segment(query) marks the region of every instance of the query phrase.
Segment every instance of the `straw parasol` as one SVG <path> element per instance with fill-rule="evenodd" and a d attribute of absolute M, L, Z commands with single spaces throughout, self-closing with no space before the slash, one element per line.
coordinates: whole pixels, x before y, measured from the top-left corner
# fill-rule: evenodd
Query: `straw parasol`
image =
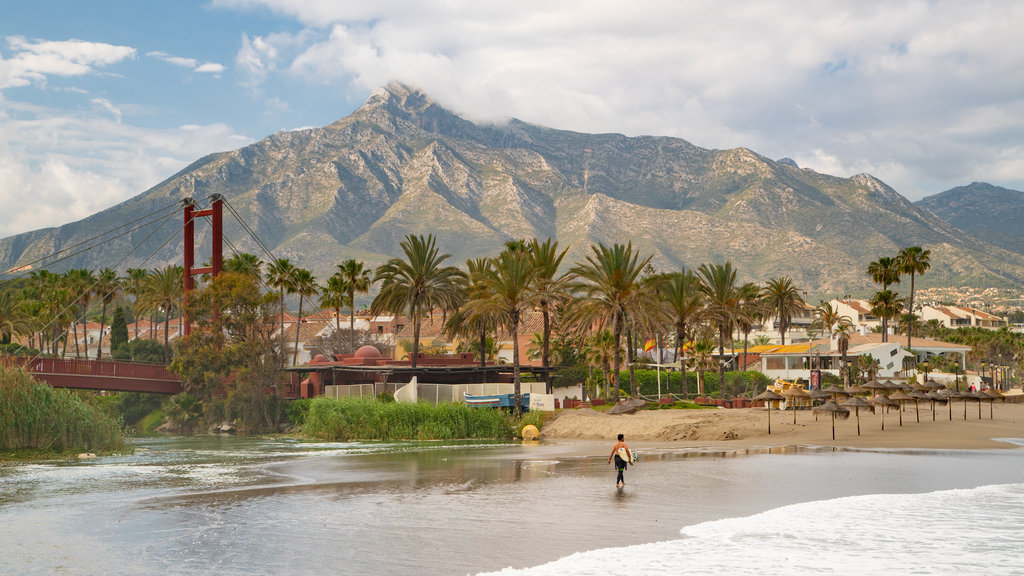
<path fill-rule="evenodd" d="M 847 409 L 851 407 L 854 407 L 857 421 L 857 433 L 859 437 L 861 433 L 859 415 L 859 408 L 865 408 L 873 410 L 873 406 L 860 397 L 853 396 L 839 404 Z"/>
<path fill-rule="evenodd" d="M 832 416 L 832 439 L 835 440 L 835 420 L 837 416 L 843 419 L 848 418 L 849 414 L 849 410 L 841 406 L 832 400 L 822 405 L 813 408 L 813 412 L 830 412 Z"/>
<path fill-rule="evenodd" d="M 913 400 L 913 397 L 907 394 L 901 390 L 898 390 L 889 395 L 889 398 L 894 401 L 899 405 L 899 425 L 902 426 L 902 415 L 903 407 L 902 403 L 906 401 Z"/>
<path fill-rule="evenodd" d="M 753 398 L 753 400 L 762 400 L 766 403 L 768 411 L 768 434 L 771 435 L 770 417 L 771 407 L 773 402 L 784 399 L 784 397 L 767 388 L 765 391 Z"/>
<path fill-rule="evenodd" d="M 883 394 L 878 394 L 870 399 L 870 401 L 876 408 L 879 406 L 897 406 L 900 405 L 889 398 L 889 397 Z M 885 409 L 881 409 L 881 428 L 884 432 L 884 419 Z"/>
<path fill-rule="evenodd" d="M 936 418 L 936 411 L 935 407 L 936 403 L 943 404 L 948 403 L 948 398 L 944 395 L 937 391 L 932 391 L 927 394 L 927 398 L 931 401 L 933 420 L 934 422 Z M 950 418 L 951 420 L 951 413 Z"/>
<path fill-rule="evenodd" d="M 809 392 L 809 396 L 811 399 L 813 405 L 815 401 L 820 400 L 825 400 L 830 399 L 832 395 L 828 392 L 823 390 L 818 389 L 814 389 Z M 817 412 L 815 412 L 815 419 L 817 422 Z"/>
<path fill-rule="evenodd" d="M 914 399 L 915 405 L 916 418 L 918 423 L 920 422 L 919 411 L 919 401 L 928 399 L 928 394 L 922 390 L 916 390 L 910 393 L 910 396 Z"/>
<path fill-rule="evenodd" d="M 1000 400 L 1004 401 L 1004 395 L 999 391 L 994 389 L 990 389 L 983 392 L 990 397 L 990 419 L 994 419 L 993 406 L 995 400 Z"/>
<path fill-rule="evenodd" d="M 793 423 L 796 424 L 796 398 L 809 398 L 809 393 L 796 385 L 783 391 L 782 395 L 788 397 L 788 402 L 793 412 Z"/>
<path fill-rule="evenodd" d="M 832 395 L 834 399 L 838 399 L 839 396 L 849 396 L 853 394 L 852 392 L 841 387 L 837 386 L 833 384 L 826 388 L 822 389 L 822 391 Z"/>
<path fill-rule="evenodd" d="M 855 385 L 845 390 L 851 395 L 860 395 L 864 394 L 869 393 L 869 390 L 859 385 Z"/>
<path fill-rule="evenodd" d="M 944 397 L 947 401 L 949 408 L 949 416 L 950 422 L 952 419 L 952 408 L 953 400 L 959 398 L 959 392 L 955 390 L 951 389 L 946 389 L 937 393 Z"/>
<path fill-rule="evenodd" d="M 945 385 L 938 382 L 930 378 L 924 382 L 924 386 L 930 390 L 938 390 L 946 387 Z"/>

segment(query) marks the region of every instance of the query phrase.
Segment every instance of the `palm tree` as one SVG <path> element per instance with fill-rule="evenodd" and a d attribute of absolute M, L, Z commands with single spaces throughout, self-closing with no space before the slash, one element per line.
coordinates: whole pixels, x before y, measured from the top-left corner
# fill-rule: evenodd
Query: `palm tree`
<path fill-rule="evenodd" d="M 900 272 L 904 274 L 909 274 L 911 280 L 908 307 L 910 315 L 910 320 L 907 327 L 907 348 L 911 348 L 911 343 L 913 323 L 914 297 L 915 289 L 915 275 L 923 275 L 930 267 L 930 250 L 926 250 L 919 246 L 913 246 L 902 249 L 897 258 Z"/>
<path fill-rule="evenodd" d="M 520 322 L 523 314 L 530 309 L 537 300 L 531 289 L 534 281 L 535 269 L 530 258 L 523 258 L 521 254 L 506 250 L 493 260 L 493 266 L 485 269 L 482 278 L 482 290 L 476 293 L 466 306 L 470 313 L 492 313 L 497 315 L 500 325 L 508 331 L 512 340 L 513 352 L 513 375 L 515 412 L 522 413 L 519 343 L 518 339 Z"/>
<path fill-rule="evenodd" d="M 488 334 L 495 331 L 500 321 L 496 313 L 483 311 L 478 309 L 471 312 L 464 307 L 449 316 L 445 323 L 444 334 L 453 339 L 457 338 L 461 339 L 478 338 L 477 347 L 480 353 L 479 359 L 481 368 L 485 367 L 488 347 Z M 483 298 L 486 293 L 485 278 L 493 267 L 493 261 L 488 258 L 476 258 L 467 260 L 468 273 L 466 287 L 466 296 L 469 301 Z"/>
<path fill-rule="evenodd" d="M 883 290 L 888 290 L 889 284 L 899 283 L 900 279 L 900 267 L 897 259 L 890 257 L 881 257 L 869 264 L 866 272 L 876 284 L 880 284 Z"/>
<path fill-rule="evenodd" d="M 344 278 L 339 271 L 337 272 L 328 279 L 326 284 L 320 287 L 320 295 L 319 304 L 321 309 L 329 309 L 334 311 L 335 317 L 335 334 L 340 333 L 340 309 L 349 303 L 347 286 Z M 354 340 L 351 347 L 354 353 Z"/>
<path fill-rule="evenodd" d="M 285 330 L 284 326 L 285 308 L 285 293 L 290 294 L 294 293 L 294 272 L 295 268 L 288 258 L 278 258 L 269 264 L 266 273 L 266 282 L 269 287 L 279 290 L 280 306 L 280 345 L 282 365 L 286 362 L 285 357 Z"/>
<path fill-rule="evenodd" d="M 550 364 L 550 345 L 552 326 L 552 314 L 558 305 L 564 302 L 568 296 L 567 291 L 568 275 L 558 275 L 558 269 L 568 249 L 558 251 L 558 243 L 549 238 L 542 244 L 534 237 L 528 245 L 528 253 L 534 272 L 532 287 L 532 292 L 537 296 L 537 304 L 541 311 L 543 319 L 543 324 L 541 356 L 541 363 L 546 375 Z M 550 379 L 547 386 L 549 391 L 551 386 Z"/>
<path fill-rule="evenodd" d="M 462 297 L 462 283 L 467 275 L 455 267 L 442 265 L 452 255 L 439 253 L 433 234 L 426 236 L 407 235 L 400 244 L 406 259 L 393 258 L 377 268 L 373 282 L 381 282 L 381 290 L 370 305 L 372 313 L 377 314 L 386 311 L 397 313 L 406 313 L 413 324 L 413 343 L 411 366 L 416 368 L 422 318 L 434 307 L 453 309 Z"/>
<path fill-rule="evenodd" d="M 223 262 L 223 271 L 228 272 L 237 272 L 245 274 L 256 279 L 262 278 L 262 270 L 263 262 L 259 257 L 253 254 L 244 252 L 235 254 Z"/>
<path fill-rule="evenodd" d="M 607 329 L 603 329 L 592 333 L 589 338 L 586 356 L 588 363 L 594 366 L 598 366 L 602 370 L 604 383 L 603 397 L 609 397 L 610 369 L 610 365 L 616 352 L 615 347 L 615 342 L 613 333 Z"/>
<path fill-rule="evenodd" d="M 684 269 L 680 272 L 669 274 L 663 283 L 658 284 L 659 293 L 667 308 L 669 318 L 675 331 L 676 341 L 676 355 L 680 360 L 684 395 L 687 394 L 686 377 L 686 343 L 690 340 L 689 336 L 693 326 L 700 321 L 703 308 L 703 296 L 699 286 L 700 280 L 692 271 Z"/>
<path fill-rule="evenodd" d="M 814 313 L 814 319 L 809 326 L 808 330 L 827 334 L 830 342 L 833 334 L 835 333 L 837 327 L 846 326 L 852 326 L 852 319 L 848 316 L 840 314 L 838 309 L 833 307 L 830 302 L 824 302 L 815 308 Z"/>
<path fill-rule="evenodd" d="M 161 310 L 164 316 L 164 359 L 165 363 L 169 362 L 169 320 L 172 313 L 181 303 L 184 288 L 183 283 L 184 271 L 183 267 L 171 265 L 162 269 L 154 270 L 147 276 L 142 289 L 142 293 L 136 303 L 144 309 L 149 310 Z"/>
<path fill-rule="evenodd" d="M 881 290 L 870 301 L 872 314 L 881 318 L 882 328 L 882 341 L 887 343 L 888 329 L 888 323 L 889 319 L 898 316 L 903 306 L 904 302 L 902 298 L 899 298 L 897 293 L 890 290 Z"/>
<path fill-rule="evenodd" d="M 776 316 L 781 344 L 785 346 L 785 335 L 793 315 L 803 309 L 804 302 L 802 297 L 790 278 L 785 276 L 769 279 L 763 292 L 763 300 Z"/>
<path fill-rule="evenodd" d="M 847 364 L 848 359 L 849 343 L 850 336 L 853 329 L 853 325 L 850 321 L 849 323 L 840 323 L 836 329 L 837 339 L 837 346 L 841 355 L 841 377 L 844 389 L 850 387 L 850 381 Z"/>
<path fill-rule="evenodd" d="M 293 366 L 297 364 L 297 358 L 301 332 L 302 312 L 303 298 L 313 298 L 318 292 L 318 287 L 315 278 L 310 271 L 303 268 L 297 268 L 293 269 L 292 285 L 295 293 L 299 294 L 299 308 L 296 327 L 296 342 L 293 354 Z"/>
<path fill-rule="evenodd" d="M 569 272 L 579 279 L 571 284 L 579 297 L 571 303 L 566 314 L 578 328 L 602 330 L 611 326 L 614 343 L 613 366 L 613 399 L 618 402 L 620 387 L 621 344 L 623 332 L 627 327 L 627 316 L 633 312 L 638 300 L 637 294 L 640 289 L 639 277 L 644 268 L 652 259 L 653 255 L 640 259 L 638 253 L 634 252 L 631 243 L 624 245 L 615 243 L 611 248 L 601 244 L 591 247 L 593 254 L 586 256 L 586 263 L 579 263 Z"/>
<path fill-rule="evenodd" d="M 697 275 L 701 280 L 701 289 L 705 297 L 705 312 L 708 318 L 716 324 L 718 333 L 719 363 L 720 382 L 719 389 L 720 397 L 724 392 L 724 375 L 725 371 L 724 352 L 724 345 L 727 338 L 731 341 L 731 337 L 737 318 L 740 314 L 741 293 L 736 278 L 737 273 L 729 261 L 724 264 L 702 264 L 698 269 Z"/>
<path fill-rule="evenodd" d="M 99 339 L 97 355 L 97 359 L 102 358 L 103 339 L 106 317 L 106 313 L 108 305 L 119 297 L 122 291 L 122 284 L 115 271 L 109 268 L 104 268 L 98 273 L 94 287 L 94 293 L 100 298 L 102 305 Z"/>
<path fill-rule="evenodd" d="M 714 349 L 715 345 L 713 339 L 701 337 L 696 339 L 692 347 L 692 353 L 690 361 L 697 375 L 697 394 L 702 396 L 705 392 L 705 373 L 714 368 L 717 362 L 714 357 Z M 724 387 L 723 382 L 719 382 L 720 391 Z"/>
<path fill-rule="evenodd" d="M 738 369 L 747 370 L 748 345 L 749 335 L 759 319 L 763 318 L 767 309 L 761 297 L 761 290 L 755 283 L 747 283 L 739 288 L 739 313 L 736 319 L 736 323 L 743 335 L 743 367 Z"/>
<path fill-rule="evenodd" d="M 87 331 L 85 327 L 85 317 L 93 295 L 96 278 L 92 271 L 85 269 L 68 269 L 64 275 L 64 282 L 71 294 L 75 295 L 78 311 L 73 326 L 73 334 L 75 342 L 75 349 L 76 359 L 79 355 L 79 341 L 77 333 L 77 326 L 81 323 L 85 332 L 85 358 L 88 359 L 88 342 Z"/>
<path fill-rule="evenodd" d="M 23 334 L 29 329 L 30 323 L 21 300 L 12 288 L 0 291 L 0 333 L 5 341 L 17 335 Z"/>
<path fill-rule="evenodd" d="M 130 268 L 126 270 L 126 276 L 124 280 L 125 292 L 137 300 L 142 291 L 142 286 L 148 273 L 147 269 L 139 268 Z M 139 332 L 139 324 L 138 313 L 133 310 L 133 319 L 135 326 L 135 331 L 134 338 L 138 340 Z"/>
<path fill-rule="evenodd" d="M 370 270 L 365 268 L 363 262 L 353 259 L 349 259 L 342 262 L 337 266 L 338 272 L 344 280 L 348 297 L 348 301 L 350 308 L 350 328 L 351 348 L 355 351 L 354 314 L 354 299 L 356 293 L 368 293 L 370 285 Z"/>

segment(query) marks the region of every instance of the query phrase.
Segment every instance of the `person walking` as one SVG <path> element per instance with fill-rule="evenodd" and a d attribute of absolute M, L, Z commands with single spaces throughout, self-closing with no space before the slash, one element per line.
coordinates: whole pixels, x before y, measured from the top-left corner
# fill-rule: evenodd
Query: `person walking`
<path fill-rule="evenodd" d="M 624 472 L 628 464 L 632 462 L 632 454 L 624 440 L 624 434 L 619 433 L 617 437 L 617 441 L 613 446 L 611 453 L 608 459 L 608 463 L 611 463 L 614 457 L 615 467 L 617 471 L 616 487 L 620 488 L 625 486 L 624 476 Z"/>

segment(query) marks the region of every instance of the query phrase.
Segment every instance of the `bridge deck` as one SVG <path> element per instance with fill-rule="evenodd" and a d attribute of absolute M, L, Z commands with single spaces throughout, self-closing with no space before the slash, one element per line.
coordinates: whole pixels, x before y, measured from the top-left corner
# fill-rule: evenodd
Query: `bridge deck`
<path fill-rule="evenodd" d="M 14 358 L 6 357 L 4 363 L 24 365 L 37 378 L 55 387 L 98 390 L 144 392 L 173 395 L 181 392 L 183 388 L 180 380 L 164 366 L 107 360 L 92 360 L 49 358 Z"/>

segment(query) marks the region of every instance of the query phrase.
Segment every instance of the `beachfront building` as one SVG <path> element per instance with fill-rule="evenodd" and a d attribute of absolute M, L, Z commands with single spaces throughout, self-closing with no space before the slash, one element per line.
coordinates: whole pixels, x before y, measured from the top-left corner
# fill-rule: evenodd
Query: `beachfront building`
<path fill-rule="evenodd" d="M 948 328 L 971 327 L 976 327 L 996 330 L 1006 325 L 1006 321 L 1000 317 L 975 308 L 962 306 L 927 305 L 922 307 L 920 314 L 921 322 L 936 320 L 942 325 Z"/>
<path fill-rule="evenodd" d="M 815 307 L 805 303 L 800 310 L 790 318 L 785 335 L 786 342 L 799 342 L 808 340 L 807 329 L 813 321 Z M 759 325 L 754 326 L 748 338 L 752 340 L 762 336 L 767 338 L 774 343 L 781 343 L 778 318 L 774 315 L 769 315 L 764 318 Z"/>
<path fill-rule="evenodd" d="M 870 311 L 872 307 L 868 300 L 849 298 L 831 300 L 830 304 L 839 315 L 848 317 L 851 321 L 855 331 L 861 334 L 866 334 L 881 329 L 881 319 Z M 894 329 L 890 322 L 890 332 Z"/>
<path fill-rule="evenodd" d="M 878 377 L 883 378 L 907 377 L 917 363 L 928 360 L 937 356 L 952 357 L 964 365 L 969 346 L 913 337 L 909 351 L 903 347 L 905 340 L 899 341 L 890 337 L 889 342 L 883 342 L 881 333 L 851 334 L 847 354 L 847 363 L 853 363 L 863 356 L 871 357 L 878 367 Z M 815 340 L 782 346 L 769 345 L 753 347 L 747 352 L 758 357 L 759 370 L 770 378 L 779 378 L 790 381 L 798 379 L 809 381 L 812 369 L 839 376 L 842 363 L 842 357 L 835 338 Z"/>

